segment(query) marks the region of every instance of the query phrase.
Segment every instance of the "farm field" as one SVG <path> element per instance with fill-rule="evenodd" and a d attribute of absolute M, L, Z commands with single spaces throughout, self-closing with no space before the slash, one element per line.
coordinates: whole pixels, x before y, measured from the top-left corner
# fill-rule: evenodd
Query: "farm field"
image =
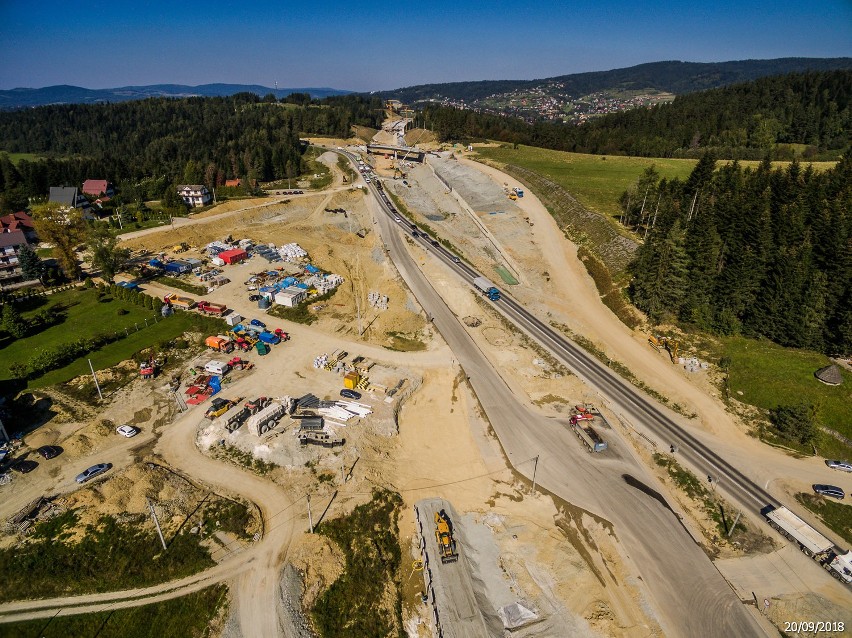
<path fill-rule="evenodd" d="M 517 165 L 539 173 L 566 188 L 586 207 L 605 215 L 615 216 L 620 213 L 618 201 L 622 193 L 635 183 L 648 166 L 654 166 L 661 176 L 668 179 L 686 179 L 698 160 L 689 159 L 653 158 L 593 155 L 556 151 L 520 145 L 516 150 L 507 145 L 496 146 L 475 147 L 476 153 L 484 158 L 503 163 Z M 837 162 L 814 162 L 816 170 L 826 170 L 834 166 Z M 741 166 L 757 168 L 759 161 L 740 161 Z M 773 166 L 785 166 L 790 162 L 774 162 Z"/>

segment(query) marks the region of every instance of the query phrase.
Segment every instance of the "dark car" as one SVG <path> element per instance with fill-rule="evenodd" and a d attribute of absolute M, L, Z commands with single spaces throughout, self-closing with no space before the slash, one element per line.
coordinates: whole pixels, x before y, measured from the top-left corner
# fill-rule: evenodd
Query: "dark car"
<path fill-rule="evenodd" d="M 439 242 L 436 240 L 431 240 L 431 244 L 436 247 L 439 246 Z"/>
<path fill-rule="evenodd" d="M 102 463 L 90 467 L 75 477 L 76 482 L 83 483 L 107 471 L 112 467 L 112 463 Z"/>
<path fill-rule="evenodd" d="M 361 398 L 361 394 L 353 390 L 347 389 L 342 389 L 340 392 L 340 396 L 346 398 L 357 400 Z"/>
<path fill-rule="evenodd" d="M 63 452 L 62 448 L 57 446 L 45 445 L 37 449 L 38 454 L 39 454 L 45 459 L 50 459 L 54 458 Z"/>
<path fill-rule="evenodd" d="M 38 467 L 38 463 L 34 461 L 22 459 L 15 462 L 11 465 L 11 469 L 20 473 L 23 474 L 29 473 Z"/>
<path fill-rule="evenodd" d="M 452 256 L 451 258 L 453 262 L 458 264 L 461 261 L 459 257 L 455 256 Z"/>
<path fill-rule="evenodd" d="M 266 328 L 266 324 L 261 321 L 257 319 L 253 319 L 250 321 L 250 325 L 253 326 L 261 328 Z"/>
<path fill-rule="evenodd" d="M 253 294 L 248 297 L 250 302 L 255 302 L 260 300 L 261 298 L 261 296 L 257 294 Z"/>
<path fill-rule="evenodd" d="M 843 500 L 845 496 L 845 494 L 841 488 L 833 485 L 815 484 L 812 487 L 815 493 Z"/>

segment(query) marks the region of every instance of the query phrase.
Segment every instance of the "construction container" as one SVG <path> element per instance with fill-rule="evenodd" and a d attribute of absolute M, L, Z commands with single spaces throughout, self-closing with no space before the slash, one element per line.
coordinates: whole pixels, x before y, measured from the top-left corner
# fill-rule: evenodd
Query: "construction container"
<path fill-rule="evenodd" d="M 271 303 L 268 297 L 261 297 L 258 301 L 258 308 L 264 310 L 268 309 L 270 307 Z"/>
<path fill-rule="evenodd" d="M 255 346 L 257 351 L 258 355 L 263 356 L 269 353 L 270 349 L 268 345 L 262 342 L 257 342 Z"/>
<path fill-rule="evenodd" d="M 344 377 L 344 387 L 348 389 L 355 389 L 360 381 L 361 379 L 359 374 L 355 372 L 348 372 Z"/>

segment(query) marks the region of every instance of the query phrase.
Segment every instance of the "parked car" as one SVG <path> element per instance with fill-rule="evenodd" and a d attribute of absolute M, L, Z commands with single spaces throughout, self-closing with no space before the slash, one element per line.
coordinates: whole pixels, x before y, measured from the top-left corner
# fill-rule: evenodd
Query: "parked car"
<path fill-rule="evenodd" d="M 63 448 L 56 446 L 46 445 L 38 448 L 37 451 L 44 459 L 50 459 L 54 458 L 63 452 Z"/>
<path fill-rule="evenodd" d="M 261 299 L 261 295 L 257 294 L 253 294 L 248 297 L 248 298 L 250 302 L 256 302 L 260 300 Z"/>
<path fill-rule="evenodd" d="M 28 473 L 39 467 L 37 462 L 25 459 L 21 459 L 16 461 L 11 465 L 11 469 L 22 474 Z"/>
<path fill-rule="evenodd" d="M 128 438 L 132 437 L 139 433 L 138 429 L 132 426 L 128 425 L 122 425 L 115 429 L 117 433 Z"/>
<path fill-rule="evenodd" d="M 253 319 L 250 321 L 250 325 L 255 326 L 261 328 L 266 328 L 266 324 L 261 321 L 257 319 Z"/>
<path fill-rule="evenodd" d="M 340 396 L 346 398 L 357 400 L 361 398 L 361 394 L 356 391 L 349 389 L 341 389 L 340 392 Z"/>
<path fill-rule="evenodd" d="M 845 494 L 841 488 L 833 485 L 815 484 L 812 487 L 815 493 L 839 499 L 841 500 L 845 498 Z"/>
<path fill-rule="evenodd" d="M 76 482 L 81 484 L 111 469 L 112 465 L 111 463 L 101 463 L 90 467 L 75 477 Z"/>
<path fill-rule="evenodd" d="M 852 463 L 847 461 L 831 460 L 825 460 L 825 463 L 829 468 L 836 469 L 847 472 L 852 472 Z"/>

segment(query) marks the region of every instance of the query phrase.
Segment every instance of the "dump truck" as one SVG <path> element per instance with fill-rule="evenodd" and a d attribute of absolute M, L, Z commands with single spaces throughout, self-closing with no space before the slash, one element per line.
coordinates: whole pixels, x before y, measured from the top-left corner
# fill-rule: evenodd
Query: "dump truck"
<path fill-rule="evenodd" d="M 164 296 L 163 302 L 172 305 L 173 307 L 185 310 L 190 310 L 196 306 L 196 302 L 190 298 L 180 296 L 174 293 L 171 293 Z"/>
<path fill-rule="evenodd" d="M 208 336 L 205 341 L 207 348 L 215 351 L 229 353 L 233 351 L 234 347 L 234 343 L 228 338 L 220 336 Z"/>
<path fill-rule="evenodd" d="M 279 402 L 273 402 L 250 417 L 247 421 L 247 425 L 251 433 L 257 436 L 261 436 L 274 427 L 277 423 L 287 412 L 287 406 Z"/>
<path fill-rule="evenodd" d="M 492 282 L 484 277 L 475 277 L 473 281 L 474 286 L 492 301 L 498 301 L 501 297 L 500 292 Z"/>
<path fill-rule="evenodd" d="M 222 316 L 227 310 L 227 306 L 222 304 L 218 304 L 202 300 L 197 303 L 197 309 L 204 314 L 216 316 Z"/>
<path fill-rule="evenodd" d="M 458 561 L 459 556 L 457 552 L 456 542 L 453 536 L 453 527 L 449 517 L 443 508 L 440 511 L 435 513 L 434 518 L 436 527 L 435 532 L 436 539 L 438 546 L 442 563 L 446 564 Z"/>
<path fill-rule="evenodd" d="M 322 431 L 306 431 L 299 433 L 298 437 L 300 445 L 305 446 L 311 444 L 329 448 L 345 445 L 345 438 L 337 437 Z"/>
<path fill-rule="evenodd" d="M 212 401 L 211 405 L 205 414 L 205 417 L 212 420 L 222 415 L 235 405 L 234 401 L 216 396 Z"/>
<path fill-rule="evenodd" d="M 602 452 L 607 449 L 607 444 L 590 424 L 587 415 L 588 413 L 577 415 L 573 415 L 570 420 L 571 426 L 578 438 L 587 448 L 591 452 L 595 453 Z"/>

